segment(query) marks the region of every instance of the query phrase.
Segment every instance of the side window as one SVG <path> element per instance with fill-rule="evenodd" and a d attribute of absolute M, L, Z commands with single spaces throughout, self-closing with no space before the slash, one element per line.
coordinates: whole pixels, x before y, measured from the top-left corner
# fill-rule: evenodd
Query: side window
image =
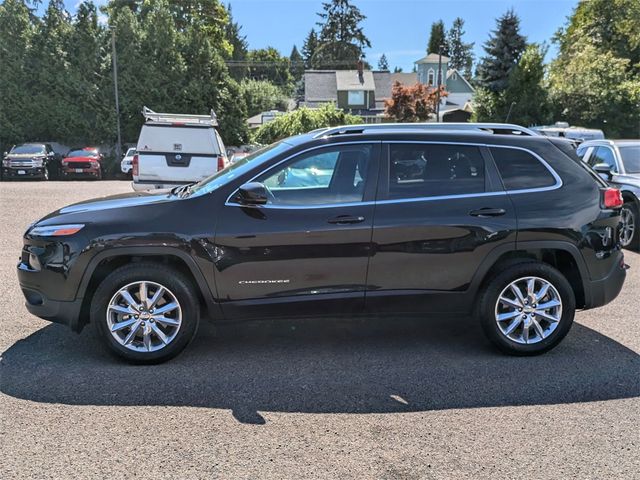
<path fill-rule="evenodd" d="M 390 156 L 389 173 L 389 199 L 412 198 L 480 193 L 485 191 L 484 159 L 477 147 L 460 145 L 414 144 L 390 144 L 389 149 Z"/>
<path fill-rule="evenodd" d="M 534 188 L 540 188 L 552 186 L 556 183 L 556 180 L 550 171 L 535 157 L 528 152 L 522 150 L 511 148 L 490 148 L 491 152 L 503 181 L 506 190 L 518 190 Z"/>
<path fill-rule="evenodd" d="M 598 164 L 604 163 L 611 166 L 613 172 L 618 173 L 618 169 L 616 164 L 615 157 L 613 151 L 609 148 L 600 146 L 595 149 L 590 158 L 588 163 L 592 167 Z"/>
<path fill-rule="evenodd" d="M 364 193 L 364 188 L 371 161 L 373 146 L 357 144 L 323 148 L 299 155 L 285 165 L 272 169 L 256 179 L 265 185 L 271 193 L 269 204 L 280 205 L 315 205 L 357 202 L 362 201 Z"/>

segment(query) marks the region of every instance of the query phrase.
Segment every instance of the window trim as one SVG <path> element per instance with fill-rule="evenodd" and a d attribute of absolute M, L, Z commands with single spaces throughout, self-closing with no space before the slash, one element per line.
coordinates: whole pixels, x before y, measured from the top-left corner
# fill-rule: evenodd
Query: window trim
<path fill-rule="evenodd" d="M 378 179 L 374 192 L 373 200 L 364 200 L 360 202 L 351 202 L 331 204 L 303 205 L 299 206 L 287 205 L 269 205 L 253 206 L 249 208 L 270 209 L 270 208 L 289 209 L 334 208 L 350 206 L 382 205 L 386 204 L 434 201 L 464 198 L 499 196 L 514 194 L 536 193 L 560 189 L 563 185 L 563 181 L 551 166 L 539 155 L 528 148 L 515 146 L 468 142 L 427 141 L 413 140 L 388 140 L 382 141 L 371 140 L 365 141 L 341 142 L 319 145 L 298 151 L 271 165 L 262 170 L 250 179 L 243 182 L 242 184 L 251 182 L 269 170 L 299 155 L 317 149 L 334 146 L 360 144 L 371 144 L 377 147 L 377 157 L 374 152 L 373 164 L 377 167 Z M 550 186 L 513 190 L 503 190 L 471 194 L 461 194 L 426 197 L 418 197 L 403 199 L 378 199 L 378 193 L 384 168 L 388 159 L 388 155 L 382 155 L 382 149 L 388 144 L 403 143 L 474 146 L 480 148 L 502 148 L 526 151 L 543 164 L 556 180 L 555 184 Z M 238 191 L 240 184 L 227 198 L 224 205 L 236 207 L 247 208 L 247 206 L 231 201 Z M 369 182 L 365 187 L 365 193 L 363 198 L 367 198 L 367 190 L 370 186 Z M 375 177 L 376 169 L 371 172 Z"/>

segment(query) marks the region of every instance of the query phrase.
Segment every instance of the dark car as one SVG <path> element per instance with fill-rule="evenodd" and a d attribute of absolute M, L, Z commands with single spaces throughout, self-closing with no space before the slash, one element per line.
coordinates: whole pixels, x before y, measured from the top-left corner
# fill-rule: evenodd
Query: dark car
<path fill-rule="evenodd" d="M 87 178 L 102 179 L 102 168 L 101 163 L 103 159 L 103 155 L 99 153 L 98 149 L 94 147 L 87 147 L 83 148 L 70 150 L 63 159 L 61 165 L 62 178 Z"/>
<path fill-rule="evenodd" d="M 66 324 L 76 331 L 93 321 L 101 338 L 115 353 L 135 362 L 158 362 L 176 355 L 192 340 L 201 316 L 216 320 L 263 319 L 278 317 L 384 315 L 392 321 L 395 314 L 477 316 L 490 340 L 505 352 L 518 355 L 538 354 L 554 347 L 570 330 L 575 310 L 602 306 L 618 296 L 625 278 L 624 257 L 618 242 L 621 196 L 582 162 L 569 161 L 556 139 L 534 136 L 362 126 L 324 130 L 286 139 L 258 151 L 198 183 L 169 190 L 119 195 L 83 202 L 57 210 L 29 227 L 17 272 L 28 310 L 41 318 Z M 287 182 L 295 170 L 295 184 Z"/>
<path fill-rule="evenodd" d="M 48 180 L 58 174 L 60 156 L 56 154 L 50 144 L 36 143 L 28 143 L 14 146 L 9 152 L 5 154 L 2 164 L 2 175 L 4 179 L 25 178 Z"/>
<path fill-rule="evenodd" d="M 612 186 L 621 190 L 624 202 L 621 213 L 622 227 L 620 235 L 620 241 L 623 247 L 635 250 L 640 249 L 640 140 L 595 140 L 582 143 L 577 150 L 577 154 Z"/>

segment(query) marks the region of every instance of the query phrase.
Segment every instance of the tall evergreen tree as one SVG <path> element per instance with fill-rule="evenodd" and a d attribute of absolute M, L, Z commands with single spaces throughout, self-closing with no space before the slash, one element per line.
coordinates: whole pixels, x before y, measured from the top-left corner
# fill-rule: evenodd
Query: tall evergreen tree
<path fill-rule="evenodd" d="M 312 66 L 311 60 L 318 46 L 318 39 L 317 34 L 313 28 L 311 30 L 305 39 L 302 48 L 302 54 L 305 64 L 305 68 L 311 68 Z"/>
<path fill-rule="evenodd" d="M 448 32 L 447 37 L 447 41 L 449 57 L 449 67 L 457 70 L 465 76 L 465 78 L 470 79 L 472 74 L 473 55 L 472 50 L 475 43 L 468 43 L 463 41 L 463 37 L 465 33 L 464 28 L 464 20 L 459 17 L 454 20 L 452 27 Z"/>
<path fill-rule="evenodd" d="M 364 58 L 364 48 L 371 47 L 371 43 L 365 34 L 360 24 L 366 18 L 356 6 L 351 4 L 349 0 L 332 0 L 323 4 L 323 11 L 317 14 L 322 20 L 316 23 L 320 27 L 319 40 L 319 45 L 312 58 L 312 64 L 314 68 L 337 69 L 354 69 L 358 60 Z"/>
<path fill-rule="evenodd" d="M 427 48 L 427 53 L 439 53 L 441 45 L 442 47 L 442 54 L 448 57 L 448 49 L 447 40 L 445 32 L 445 27 L 443 21 L 439 19 L 439 21 L 432 23 L 431 30 Z"/>
<path fill-rule="evenodd" d="M 483 47 L 487 55 L 481 59 L 477 69 L 477 81 L 479 85 L 488 89 L 493 92 L 502 92 L 507 86 L 511 72 L 518 62 L 526 47 L 526 38 L 520 34 L 520 20 L 513 10 L 509 10 L 497 20 L 497 27 Z"/>
<path fill-rule="evenodd" d="M 389 70 L 389 66 L 387 58 L 385 54 L 383 53 L 379 59 L 378 64 L 378 70 L 384 71 L 388 71 Z"/>
<path fill-rule="evenodd" d="M 302 77 L 304 73 L 304 61 L 302 56 L 294 44 L 291 53 L 289 57 L 290 67 L 290 71 L 294 81 L 299 81 Z"/>
<path fill-rule="evenodd" d="M 225 38 L 231 48 L 231 53 L 226 55 L 225 58 L 230 61 L 229 66 L 230 73 L 233 78 L 237 80 L 247 77 L 248 72 L 248 68 L 242 63 L 246 60 L 248 52 L 248 43 L 245 36 L 241 32 L 242 27 L 233 19 L 231 5 L 227 6 L 228 16 L 228 21 L 225 27 Z"/>

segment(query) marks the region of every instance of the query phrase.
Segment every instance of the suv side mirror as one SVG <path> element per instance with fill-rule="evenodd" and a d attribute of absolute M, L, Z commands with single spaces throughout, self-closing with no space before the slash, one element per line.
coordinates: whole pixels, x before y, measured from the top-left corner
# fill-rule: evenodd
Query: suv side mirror
<path fill-rule="evenodd" d="M 268 202 L 267 189 L 261 182 L 251 182 L 243 185 L 238 189 L 238 202 L 243 205 L 263 205 Z"/>
<path fill-rule="evenodd" d="M 612 168 L 609 164 L 604 163 L 601 163 L 594 165 L 593 169 L 601 176 L 606 179 L 611 179 L 613 175 Z"/>

